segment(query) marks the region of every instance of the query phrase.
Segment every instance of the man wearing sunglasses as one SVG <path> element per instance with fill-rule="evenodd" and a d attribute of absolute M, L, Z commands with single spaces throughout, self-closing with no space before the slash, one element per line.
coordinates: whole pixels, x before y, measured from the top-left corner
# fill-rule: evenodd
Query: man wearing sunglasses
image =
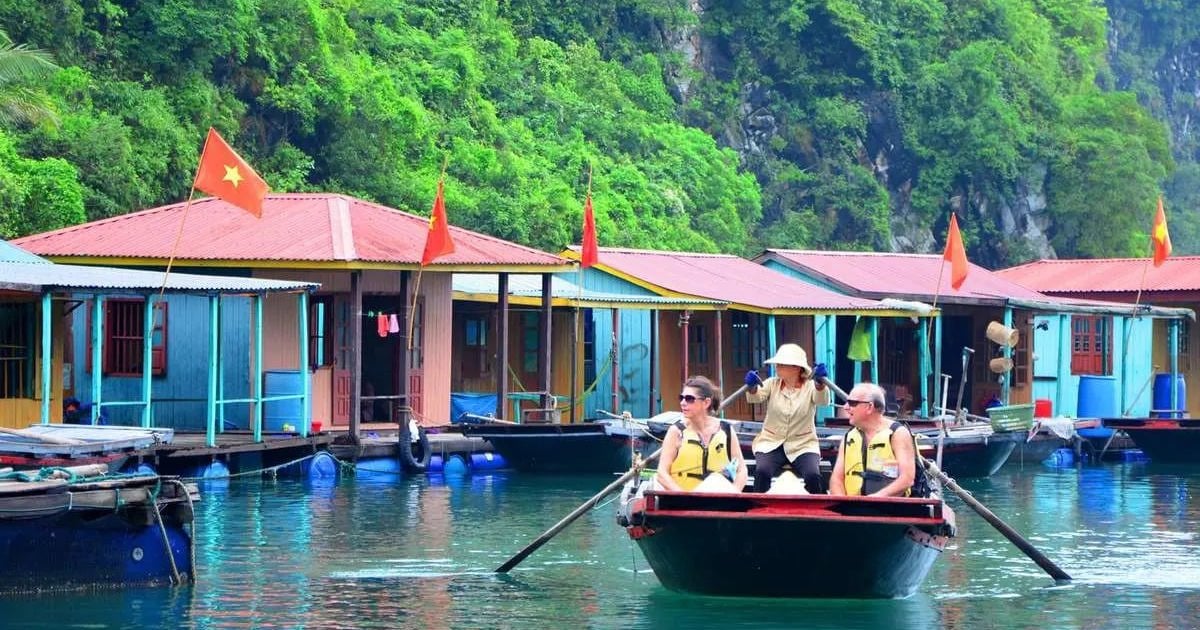
<path fill-rule="evenodd" d="M 887 400 L 884 390 L 876 384 L 860 383 L 847 395 L 846 407 L 852 427 L 843 438 L 830 479 L 830 495 L 909 496 L 916 476 L 915 448 L 912 434 L 905 426 L 882 415 Z"/>

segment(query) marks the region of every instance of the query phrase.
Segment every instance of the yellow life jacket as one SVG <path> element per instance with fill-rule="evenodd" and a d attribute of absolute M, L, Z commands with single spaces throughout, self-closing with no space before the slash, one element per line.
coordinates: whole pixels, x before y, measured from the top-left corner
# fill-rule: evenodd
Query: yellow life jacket
<path fill-rule="evenodd" d="M 891 446 L 891 435 L 902 426 L 899 422 L 892 422 L 891 425 L 877 431 L 868 444 L 857 427 L 851 428 L 845 435 L 843 439 L 842 455 L 844 463 L 844 484 L 847 494 L 852 496 L 870 494 L 864 491 L 864 482 L 868 476 L 872 478 L 872 484 L 882 488 L 898 476 L 899 467 L 897 457 Z M 909 487 L 902 496 L 909 496 L 912 491 Z"/>
<path fill-rule="evenodd" d="M 728 452 L 731 444 L 731 425 L 721 420 L 721 429 L 711 437 L 706 448 L 702 443 L 699 434 L 681 421 L 675 424 L 683 434 L 678 453 L 671 466 L 670 473 L 683 490 L 689 491 L 695 488 L 708 474 L 720 471 L 732 460 Z M 741 454 L 734 454 L 735 459 Z"/>

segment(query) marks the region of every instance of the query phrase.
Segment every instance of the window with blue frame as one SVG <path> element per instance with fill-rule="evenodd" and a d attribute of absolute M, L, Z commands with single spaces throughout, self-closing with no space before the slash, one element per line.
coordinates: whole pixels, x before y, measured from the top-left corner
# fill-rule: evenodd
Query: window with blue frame
<path fill-rule="evenodd" d="M 139 377 L 143 375 L 145 298 L 110 298 L 104 300 L 104 315 L 102 363 L 102 375 Z M 168 303 L 159 301 L 154 304 L 153 315 L 154 319 L 151 335 L 151 375 L 158 377 L 166 376 L 168 338 L 167 331 Z M 92 347 L 90 331 L 87 338 L 85 371 L 90 373 L 92 369 Z M 87 310 L 88 323 L 87 330 L 91 331 L 93 309 L 89 306 Z"/>

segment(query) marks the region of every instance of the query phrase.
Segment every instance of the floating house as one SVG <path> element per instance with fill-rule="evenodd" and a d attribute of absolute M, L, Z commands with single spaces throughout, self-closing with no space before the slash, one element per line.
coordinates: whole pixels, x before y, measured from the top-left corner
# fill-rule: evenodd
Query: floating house
<path fill-rule="evenodd" d="M 311 409 L 279 412 L 298 419 L 302 431 L 307 431 L 310 419 L 326 428 L 347 427 L 356 439 L 362 422 L 397 422 L 413 416 L 430 425 L 449 422 L 453 327 L 451 275 L 455 272 L 492 272 L 507 280 L 508 274 L 549 274 L 574 267 L 556 255 L 451 226 L 455 251 L 422 268 L 420 262 L 429 226 L 429 219 L 339 194 L 269 194 L 260 219 L 214 197 L 164 206 L 19 239 L 20 246 L 58 262 L 163 269 L 173 257 L 175 270 L 220 274 L 232 278 L 278 278 L 321 287 L 304 306 L 267 296 L 262 314 L 264 387 L 285 392 L 303 388 L 311 392 Z M 191 327 L 195 308 L 173 305 L 161 315 L 170 340 L 186 345 L 195 335 Z M 539 318 L 539 389 L 549 390 L 550 317 Z M 232 305 L 225 310 L 221 326 L 234 338 L 252 325 L 250 307 Z M 85 370 L 86 350 L 77 339 L 69 360 L 76 378 Z M 229 389 L 244 388 L 239 379 L 227 378 L 217 385 Z M 303 309 L 312 325 L 304 331 L 297 308 Z M 242 420 L 227 410 L 226 420 L 240 427 Z M 507 322 L 502 320 L 497 336 L 508 338 Z M 163 356 L 174 357 L 178 348 L 163 349 Z M 300 334 L 308 340 L 303 347 L 293 341 Z"/>
<path fill-rule="evenodd" d="M 910 325 L 898 319 L 881 324 L 880 384 L 904 384 L 924 373 L 922 394 L 939 391 L 932 379 L 942 372 L 951 376 L 949 406 L 955 405 L 965 348 L 971 348 L 962 404 L 977 414 L 994 398 L 1006 404 L 1029 403 L 1039 399 L 1051 401 L 1054 413 L 1072 416 L 1145 414 L 1149 409 L 1150 397 L 1140 395 L 1153 369 L 1148 350 L 1154 343 L 1152 320 L 1178 321 L 1192 315 L 1189 309 L 1145 308 L 1135 315 L 1129 306 L 1112 302 L 1050 296 L 1015 281 L 1014 277 L 971 264 L 964 284 L 954 290 L 941 255 L 767 249 L 754 261 L 820 287 L 861 298 L 911 300 L 935 304 L 941 312 L 930 340 L 935 349 L 932 371 L 914 370 Z M 941 401 L 917 404 L 918 411 L 933 409 Z M 836 324 L 841 334 L 853 323 L 844 319 Z M 1163 336 L 1157 344 L 1166 347 Z"/>
<path fill-rule="evenodd" d="M 262 432 L 262 418 L 246 407 L 262 410 L 265 394 L 260 387 L 263 355 L 282 352 L 273 345 L 289 345 L 295 357 L 302 337 L 264 339 L 259 328 L 231 325 L 227 305 L 238 302 L 241 312 L 263 317 L 269 308 L 286 309 L 293 319 L 307 311 L 299 307 L 317 287 L 314 283 L 56 264 L 0 240 L 0 426 L 19 428 L 35 422 L 59 422 L 64 416 L 64 399 L 87 401 L 89 412 L 80 421 L 144 426 L 173 426 L 176 418 L 187 417 L 186 428 L 205 430 L 211 446 L 219 429 L 218 419 L 227 412 L 255 430 L 256 439 Z M 279 401 L 300 406 L 307 392 L 298 389 Z M 191 412 L 181 417 L 174 403 L 186 404 Z M 300 331 L 306 325 L 302 317 L 291 326 Z"/>
<path fill-rule="evenodd" d="M 653 295 L 676 298 L 699 298 L 727 303 L 726 309 L 708 310 L 684 309 L 668 319 L 644 313 L 619 312 L 615 327 L 611 310 L 592 312 L 595 347 L 619 346 L 625 367 L 617 372 L 618 388 L 632 388 L 645 381 L 635 380 L 638 375 L 653 372 L 652 383 L 663 383 L 659 391 L 634 398 L 653 400 L 650 409 L 634 404 L 630 410 L 635 415 L 652 415 L 675 406 L 673 395 L 686 376 L 696 374 L 708 375 L 727 395 L 740 386 L 746 370 L 764 368 L 763 363 L 781 343 L 798 343 L 808 351 L 810 363 L 825 362 L 833 375 L 847 359 L 839 350 L 836 321 L 839 316 L 927 318 L 934 314 L 931 309 L 909 304 L 892 304 L 847 295 L 823 288 L 732 255 L 609 248 L 600 248 L 599 263 L 583 271 L 583 288 L 607 293 Z M 740 398 L 725 409 L 728 417 L 753 420 L 757 410 Z M 563 256 L 578 258 L 578 249 L 568 249 Z M 620 341 L 611 342 L 612 330 Z"/>
<path fill-rule="evenodd" d="M 1160 267 L 1153 267 L 1149 258 L 1041 260 L 998 271 L 999 275 L 1050 296 L 1126 303 L 1129 316 L 1145 316 L 1145 305 L 1195 310 L 1200 306 L 1200 256 L 1168 257 Z M 1172 406 L 1170 393 L 1162 403 L 1163 410 L 1186 411 L 1200 408 L 1200 345 L 1192 340 L 1193 319 L 1185 318 L 1153 319 L 1152 337 L 1155 341 L 1149 354 L 1144 346 L 1131 346 L 1129 350 L 1117 352 L 1115 347 L 1092 346 L 1090 356 L 1072 352 L 1072 370 L 1081 373 L 1109 374 L 1119 365 L 1130 360 L 1129 354 L 1140 354 L 1151 363 L 1158 385 L 1163 380 L 1185 383 L 1176 397 L 1183 399 Z M 1103 328 L 1108 322 L 1102 321 L 1098 324 Z M 1114 325 L 1109 330 L 1121 330 Z"/>
<path fill-rule="evenodd" d="M 657 328 L 649 328 L 650 342 L 613 345 L 624 337 L 611 327 L 613 313 L 628 313 L 630 320 L 648 321 L 672 313 L 724 310 L 726 302 L 698 298 L 660 296 L 646 292 L 621 294 L 586 289 L 559 274 L 551 279 L 550 292 L 553 315 L 553 347 L 564 349 L 552 355 L 550 392 L 555 399 L 551 421 L 577 422 L 627 410 L 643 414 L 658 403 L 651 393 L 659 390 L 656 372 L 645 367 L 656 362 L 652 340 Z M 454 420 L 466 411 L 481 415 L 497 408 L 497 397 L 506 395 L 512 406 L 511 419 L 520 420 L 542 411 L 537 376 L 538 323 L 544 288 L 540 277 L 515 275 L 510 278 L 506 294 L 515 334 L 508 336 L 508 370 L 500 370 L 500 344 L 490 332 L 499 316 L 499 277 L 494 274 L 453 274 L 454 301 L 454 356 L 459 357 L 452 369 Z M 596 312 L 607 312 L 608 329 L 596 330 Z"/>

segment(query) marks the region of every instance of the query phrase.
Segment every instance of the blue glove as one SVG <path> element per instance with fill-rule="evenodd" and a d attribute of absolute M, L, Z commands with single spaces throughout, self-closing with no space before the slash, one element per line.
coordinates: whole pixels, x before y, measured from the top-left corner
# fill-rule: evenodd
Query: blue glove
<path fill-rule="evenodd" d="M 746 373 L 744 380 L 745 385 L 751 388 L 758 387 L 763 382 L 755 370 L 751 370 Z"/>
<path fill-rule="evenodd" d="M 812 370 L 812 377 L 815 381 L 819 381 L 824 378 L 828 378 L 828 374 L 826 366 L 824 363 L 817 363 Z"/>

